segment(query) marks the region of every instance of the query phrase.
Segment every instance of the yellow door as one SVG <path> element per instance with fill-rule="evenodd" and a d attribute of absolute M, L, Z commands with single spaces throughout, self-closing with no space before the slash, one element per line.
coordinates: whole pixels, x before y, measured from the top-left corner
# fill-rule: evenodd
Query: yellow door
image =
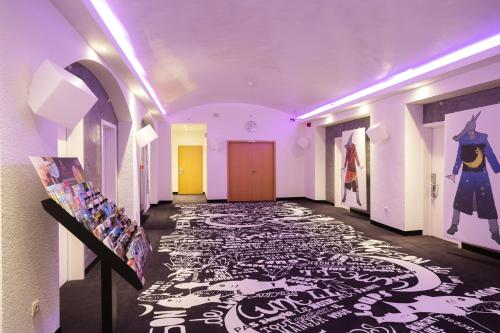
<path fill-rule="evenodd" d="M 179 183 L 178 194 L 203 194 L 203 146 L 178 146 L 178 163 Z"/>

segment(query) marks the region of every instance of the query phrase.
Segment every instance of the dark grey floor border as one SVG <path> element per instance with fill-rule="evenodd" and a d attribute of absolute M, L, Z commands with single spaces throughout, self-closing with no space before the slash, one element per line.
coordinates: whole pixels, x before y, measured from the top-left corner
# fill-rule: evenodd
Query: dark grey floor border
<path fill-rule="evenodd" d="M 227 203 L 227 199 L 207 199 L 207 203 Z"/>
<path fill-rule="evenodd" d="M 97 257 L 85 268 L 84 273 L 84 275 L 87 276 L 90 271 L 95 267 L 100 260 L 99 257 Z"/>
<path fill-rule="evenodd" d="M 305 200 L 316 203 L 322 203 L 331 205 L 335 205 L 331 202 L 326 200 L 316 200 L 304 197 L 280 197 L 276 198 L 276 201 L 284 201 L 301 200 Z M 227 199 L 207 199 L 207 202 L 210 203 L 226 203 L 227 201 Z"/>
<path fill-rule="evenodd" d="M 62 332 L 60 327 L 53 333 L 61 333 Z"/>
<path fill-rule="evenodd" d="M 351 213 L 359 215 L 368 219 L 370 219 L 371 216 L 369 212 L 367 211 L 357 209 L 353 208 L 349 208 L 351 209 L 349 210 Z"/>
<path fill-rule="evenodd" d="M 370 219 L 370 223 L 373 225 L 380 227 L 387 230 L 398 234 L 404 236 L 419 236 L 423 234 L 422 230 L 417 230 L 405 231 L 398 229 Z"/>
<path fill-rule="evenodd" d="M 500 252 L 499 252 L 482 247 L 466 243 L 462 243 L 462 249 L 466 250 L 483 255 L 495 259 L 500 260 Z"/>
<path fill-rule="evenodd" d="M 305 197 L 280 197 L 275 199 L 277 200 L 275 201 L 284 201 L 301 200 L 305 200 L 316 203 L 328 204 L 329 205 L 334 205 L 334 203 L 326 200 L 317 200 Z"/>

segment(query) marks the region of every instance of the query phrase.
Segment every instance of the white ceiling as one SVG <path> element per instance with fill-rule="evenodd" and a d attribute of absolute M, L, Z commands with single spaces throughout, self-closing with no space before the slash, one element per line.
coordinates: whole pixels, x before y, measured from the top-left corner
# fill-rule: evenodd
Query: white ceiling
<path fill-rule="evenodd" d="M 233 102 L 258 104 L 276 108 L 294 114 L 300 114 L 328 101 L 358 90 L 391 75 L 500 32 L 500 0 L 176 0 L 107 0 L 127 30 L 138 57 L 145 68 L 149 80 L 170 113 L 201 104 Z"/>
<path fill-rule="evenodd" d="M 171 128 L 173 132 L 201 132 L 205 133 L 207 129 L 207 125 L 205 124 L 182 123 L 180 124 L 173 124 L 172 123 Z"/>

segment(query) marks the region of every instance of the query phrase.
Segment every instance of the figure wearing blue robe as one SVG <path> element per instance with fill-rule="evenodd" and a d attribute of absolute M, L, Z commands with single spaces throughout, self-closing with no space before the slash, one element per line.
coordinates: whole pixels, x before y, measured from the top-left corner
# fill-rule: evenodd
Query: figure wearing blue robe
<path fill-rule="evenodd" d="M 496 243 L 500 245 L 500 238 L 498 222 L 498 217 L 492 189 L 486 165 L 486 160 L 494 172 L 499 174 L 500 170 L 500 165 L 494 152 L 488 140 L 488 135 L 476 131 L 476 121 L 481 112 L 474 116 L 468 121 L 463 130 L 453 138 L 458 144 L 458 150 L 452 174 L 448 178 L 454 182 L 461 168 L 462 171 L 453 206 L 454 210 L 453 214 L 452 223 L 447 233 L 451 235 L 455 234 L 458 230 L 458 226 L 460 221 L 460 212 L 471 216 L 476 210 L 478 218 L 488 220 L 491 237 Z"/>
<path fill-rule="evenodd" d="M 493 194 L 488 173 L 486 167 L 486 159 L 495 173 L 500 172 L 500 165 L 487 139 L 487 134 L 475 132 L 472 136 L 468 134 L 463 136 L 459 141 L 459 145 L 455 164 L 453 170 L 453 174 L 457 176 L 461 167 L 462 171 L 454 202 L 454 209 L 466 214 L 472 215 L 473 211 L 477 211 L 478 218 L 483 219 L 497 219 L 498 217 Z"/>

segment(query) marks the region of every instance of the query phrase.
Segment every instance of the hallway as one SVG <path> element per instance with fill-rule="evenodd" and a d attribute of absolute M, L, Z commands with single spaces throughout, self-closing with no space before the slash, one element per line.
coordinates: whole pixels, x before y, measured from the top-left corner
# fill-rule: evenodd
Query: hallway
<path fill-rule="evenodd" d="M 472 327 L 479 332 L 496 332 L 497 328 L 500 291 L 498 261 L 457 248 L 452 244 L 432 237 L 420 236 L 402 237 L 373 225 L 355 215 L 329 205 L 303 200 L 292 202 L 241 204 L 209 204 L 173 206 L 165 204 L 152 208 L 146 227 L 154 249 L 146 268 L 147 283 L 144 290 L 138 294 L 117 277 L 118 301 L 118 332 L 163 331 L 164 327 L 180 325 L 188 332 L 366 332 L 377 327 L 382 332 L 428 332 L 432 329 L 448 332 L 466 332 L 465 327 Z M 89 332 L 89 324 L 98 322 L 98 265 L 84 281 L 66 283 L 61 292 L 62 331 Z M 96 293 L 78 294 L 83 285 Z M 479 278 L 477 271 L 490 273 Z M 83 308 L 84 303 L 97 306 Z"/>

